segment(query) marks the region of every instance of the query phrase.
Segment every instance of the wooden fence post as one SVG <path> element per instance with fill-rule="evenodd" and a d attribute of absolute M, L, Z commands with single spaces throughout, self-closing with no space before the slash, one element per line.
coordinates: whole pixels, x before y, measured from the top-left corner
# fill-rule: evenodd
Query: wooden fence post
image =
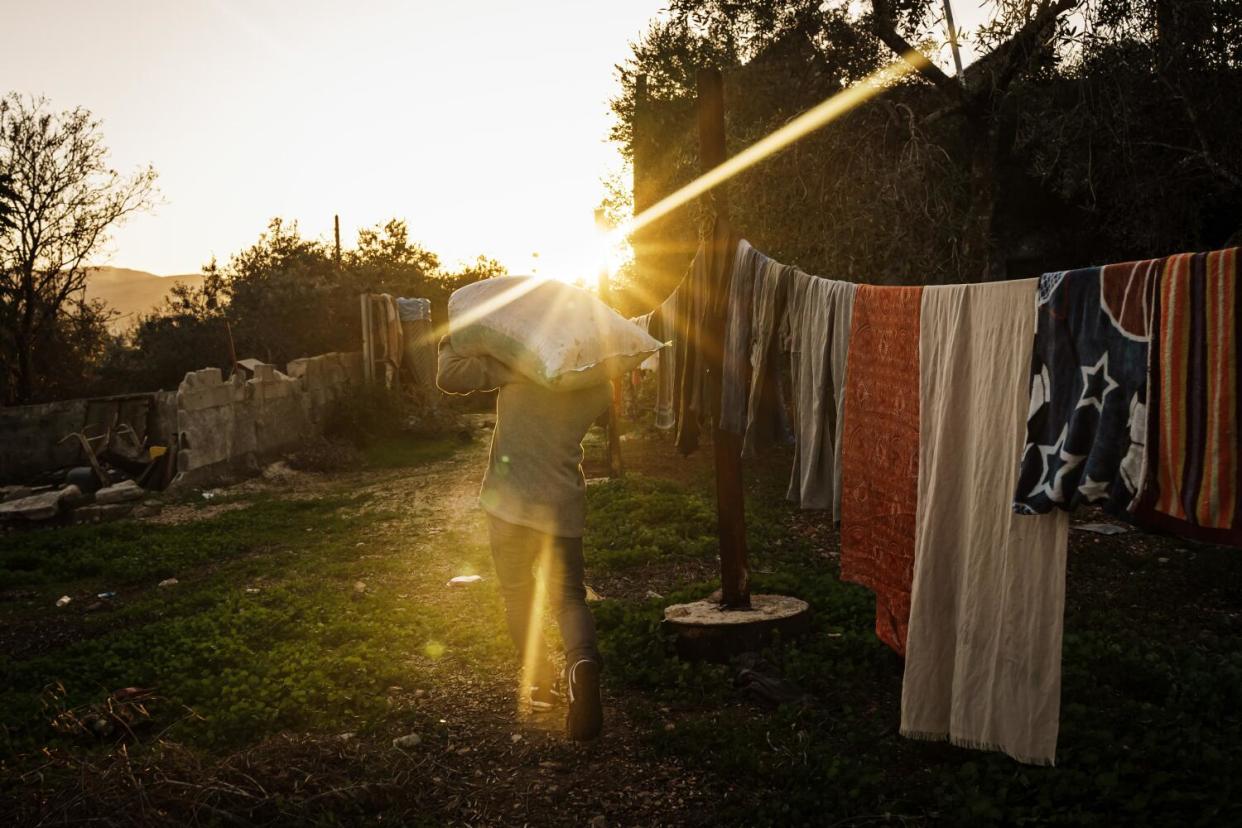
<path fill-rule="evenodd" d="M 719 551 L 721 564 L 722 604 L 726 609 L 745 609 L 750 607 L 750 578 L 747 558 L 740 436 L 719 429 L 718 421 L 713 426 L 713 432 Z M 701 173 L 706 173 L 726 161 L 723 76 L 719 69 L 705 68 L 698 72 L 698 118 Z M 710 275 L 712 293 L 722 298 L 718 305 L 723 310 L 728 306 L 721 295 L 727 288 L 735 250 L 729 249 L 728 200 L 723 183 L 704 196 L 715 213 L 713 236 L 705 243 L 713 245 L 713 271 Z M 707 367 L 717 378 L 721 377 L 727 312 L 710 314 L 703 337 Z"/>

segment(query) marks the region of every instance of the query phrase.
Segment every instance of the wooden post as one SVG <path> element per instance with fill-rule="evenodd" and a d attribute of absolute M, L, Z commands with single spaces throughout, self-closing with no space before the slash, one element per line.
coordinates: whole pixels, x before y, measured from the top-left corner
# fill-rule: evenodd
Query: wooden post
<path fill-rule="evenodd" d="M 370 294 L 364 293 L 360 295 L 360 306 L 362 330 L 364 368 L 364 382 L 369 385 L 373 381 L 374 365 L 372 334 Z"/>
<path fill-rule="evenodd" d="M 341 264 L 341 253 L 340 234 L 339 215 L 334 215 L 334 259 L 336 267 L 339 271 Z"/>
<path fill-rule="evenodd" d="M 713 445 L 715 466 L 719 553 L 721 562 L 722 606 L 727 609 L 746 609 L 750 607 L 750 579 L 747 558 L 740 436 L 722 430 L 713 423 Z M 726 161 L 723 76 L 719 69 L 703 68 L 698 73 L 698 118 L 701 173 L 706 173 Z M 729 248 L 727 191 L 722 184 L 706 195 L 715 215 L 713 236 L 705 242 L 715 246 L 713 253 L 712 291 L 718 294 L 726 289 L 735 251 Z M 721 376 L 725 335 L 726 312 L 709 315 L 708 328 L 702 338 L 707 369 L 717 377 Z M 718 306 L 725 308 L 727 304 L 721 301 Z"/>
<path fill-rule="evenodd" d="M 619 384 L 624 378 L 612 380 L 607 426 L 608 476 L 612 478 L 622 477 L 622 470 L 617 402 Z M 607 305 L 611 305 L 609 278 L 606 260 L 600 263 L 598 278 L 598 292 L 600 300 Z M 606 220 L 602 207 L 594 210 L 595 226 L 602 239 L 607 231 Z"/>

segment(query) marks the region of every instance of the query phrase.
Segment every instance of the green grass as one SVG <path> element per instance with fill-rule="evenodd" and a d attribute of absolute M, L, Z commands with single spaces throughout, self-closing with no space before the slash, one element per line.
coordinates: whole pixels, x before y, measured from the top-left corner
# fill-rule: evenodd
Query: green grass
<path fill-rule="evenodd" d="M 616 696 L 632 700 L 630 714 L 648 723 L 650 745 L 734 784 L 719 820 L 751 825 L 783 825 L 900 815 L 958 824 L 1224 824 L 1242 819 L 1242 643 L 1235 637 L 1205 634 L 1187 642 L 1179 631 L 1136 626 L 1122 608 L 1094 601 L 1069 615 L 1066 622 L 1063 703 L 1057 768 L 1024 767 L 1006 756 L 902 739 L 898 734 L 902 662 L 874 637 L 874 598 L 867 590 L 841 582 L 830 566 L 789 533 L 772 530 L 788 523 L 788 509 L 770 496 L 752 506 L 751 526 L 763 526 L 754 550 L 771 574 L 755 576 L 753 591 L 790 594 L 807 600 L 814 609 L 814 630 L 806 638 L 777 647 L 767 654 L 782 675 L 812 695 L 812 704 L 766 714 L 736 703 L 730 668 L 718 665 L 688 665 L 674 657 L 659 631 L 662 605 L 701 597 L 716 585 L 699 583 L 652 603 L 606 602 L 595 612 Z M 642 498 L 653 513 L 678 512 L 692 493 L 628 479 L 610 486 Z M 711 522 L 684 519 L 680 530 L 693 538 L 711 531 Z M 611 555 L 627 560 L 626 550 L 613 548 Z"/>
<path fill-rule="evenodd" d="M 1066 621 L 1063 701 L 1057 768 L 1029 768 L 1001 755 L 903 739 L 898 734 L 902 662 L 874 637 L 874 596 L 840 580 L 833 565 L 794 532 L 781 478 L 752 480 L 747 512 L 756 590 L 804 597 L 814 608 L 813 632 L 766 654 L 782 675 L 810 693 L 810 703 L 767 712 L 738 700 L 727 666 L 686 664 L 672 656 L 659 628 L 664 604 L 703 597 L 715 583 L 684 584 L 661 600 L 607 601 L 594 605 L 612 696 L 642 733 L 644 755 L 667 753 L 723 790 L 714 822 L 750 825 L 847 824 L 901 820 L 950 824 L 1237 825 L 1242 818 L 1242 645 L 1232 626 L 1194 623 L 1195 606 L 1170 609 L 1191 620 L 1179 626 L 1137 622 L 1133 603 L 1160 601 L 1169 572 L 1118 553 L 1091 563 L 1113 578 L 1119 566 L 1146 580 L 1122 601 L 1101 594 L 1070 606 Z M 73 642 L 22 658 L 0 655 L 0 757 L 52 745 L 92 751 L 92 741 L 53 733 L 43 691 L 60 683 L 66 694 L 54 703 L 71 707 L 100 702 L 119 687 L 155 687 L 152 730 L 171 726 L 169 737 L 210 753 L 249 745 L 280 730 L 367 733 L 413 725 L 411 706 L 388 707 L 389 687 L 432 687 L 447 666 L 485 676 L 514 670 L 494 581 L 418 604 L 402 596 L 464 571 L 491 572 L 482 536 L 450 532 L 421 539 L 409 519 L 367 508 L 366 496 L 345 492 L 314 500 L 257 499 L 243 508 L 179 527 L 123 523 L 9 536 L 0 555 L 0 578 L 41 592 L 34 610 L 0 604 L 0 623 L 27 623 L 55 613 L 49 602 L 70 585 L 120 588 L 125 599 L 113 613 L 85 616 Z M 706 487 L 632 476 L 589 488 L 588 570 L 630 571 L 641 565 L 714 556 L 715 516 Z M 1218 584 L 1238 583 L 1238 559 L 1200 554 Z M 171 574 L 182 584 L 162 591 L 152 585 Z"/>
<path fill-rule="evenodd" d="M 592 485 L 587 492 L 589 530 L 584 539 L 585 556 L 594 569 L 618 570 L 675 559 L 697 558 L 712 555 L 716 546 L 713 507 L 702 493 L 670 482 L 632 474 L 624 478 Z"/>
<path fill-rule="evenodd" d="M 130 520 L 100 525 L 85 525 L 9 535 L 0 554 L 0 581 L 12 587 L 70 582 L 91 577 L 119 586 L 147 579 L 169 577 L 188 567 L 225 560 L 248 552 L 277 550 L 303 544 L 307 528 L 334 528 L 329 519 L 352 499 L 341 495 L 319 500 L 279 500 L 265 495 L 246 507 L 223 514 L 219 518 L 178 525 L 151 525 Z"/>
<path fill-rule="evenodd" d="M 461 440 L 456 437 L 443 437 L 429 439 L 411 436 L 401 436 L 370 441 L 361 451 L 366 468 L 381 470 L 416 467 L 449 458 L 461 446 Z"/>
<path fill-rule="evenodd" d="M 188 744 L 217 749 L 245 745 L 282 730 L 364 731 L 388 722 L 387 688 L 429 685 L 440 660 L 453 659 L 500 671 L 510 658 L 497 600 L 490 584 L 431 607 L 408 600 L 411 578 L 421 577 L 411 556 L 372 554 L 376 528 L 393 515 L 357 512 L 363 498 L 352 496 L 309 501 L 263 500 L 245 508 L 182 526 L 148 526 L 126 523 L 20 536 L 20 549 L 4 551 L 5 566 L 17 561 L 29 582 L 47 584 L 57 577 L 95 576 L 119 590 L 140 583 L 114 612 L 82 617 L 108 626 L 65 646 L 27 659 L 0 658 L 0 755 L 69 742 L 52 731 L 42 697 L 47 687 L 64 686 L 55 706 L 69 708 L 102 703 L 113 690 L 132 686 L 154 688 L 160 699 L 153 707 L 155 728 L 176 724 L 168 735 Z M 449 534 L 441 538 L 467 566 L 485 567 L 487 552 Z M 152 582 L 172 574 L 181 580 L 177 587 L 155 589 Z M 368 585 L 363 593 L 354 588 L 359 579 Z M 469 612 L 453 602 L 470 601 Z"/>

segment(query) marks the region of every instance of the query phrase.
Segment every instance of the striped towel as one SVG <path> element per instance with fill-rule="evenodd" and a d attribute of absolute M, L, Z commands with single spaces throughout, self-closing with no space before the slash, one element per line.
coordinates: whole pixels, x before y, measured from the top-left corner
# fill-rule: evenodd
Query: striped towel
<path fill-rule="evenodd" d="M 1242 384 L 1242 357 L 1237 325 L 1242 318 L 1242 294 L 1237 285 L 1238 247 L 1210 253 L 1182 254 L 1169 258 L 1154 302 L 1149 376 L 1148 448 L 1144 469 L 1144 485 L 1135 514 L 1140 522 L 1204 542 L 1242 546 L 1242 460 L 1239 456 L 1239 388 Z"/>
<path fill-rule="evenodd" d="M 899 654 L 905 655 L 915 551 L 915 531 L 918 482 L 920 370 L 919 366 L 921 287 L 880 287 L 863 285 L 858 288 L 853 308 L 845 389 L 842 448 L 841 579 L 868 587 L 876 594 L 876 636 Z"/>

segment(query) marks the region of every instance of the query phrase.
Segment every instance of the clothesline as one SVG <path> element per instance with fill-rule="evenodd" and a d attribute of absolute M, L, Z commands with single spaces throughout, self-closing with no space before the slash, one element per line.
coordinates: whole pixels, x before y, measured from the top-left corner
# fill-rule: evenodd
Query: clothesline
<path fill-rule="evenodd" d="M 788 497 L 805 508 L 829 509 L 841 523 L 841 575 L 877 593 L 877 635 L 906 658 L 901 732 L 914 738 L 946 738 L 959 745 L 1004 751 L 1024 762 L 1050 763 L 1055 759 L 1068 511 L 1081 503 L 1097 504 L 1126 519 L 1204 540 L 1242 545 L 1242 480 L 1238 469 L 1239 301 L 1235 250 L 1052 273 L 1036 279 L 954 286 L 884 287 L 827 280 L 774 261 L 739 239 L 729 274 L 721 376 L 709 377 L 695 359 L 711 285 L 704 249 L 669 298 L 645 318 L 654 336 L 674 344 L 662 352 L 657 371 L 657 426 L 678 428 L 678 449 L 693 450 L 695 427 L 707 417 L 743 437 L 744 454 L 753 454 L 792 432 L 795 449 Z"/>

